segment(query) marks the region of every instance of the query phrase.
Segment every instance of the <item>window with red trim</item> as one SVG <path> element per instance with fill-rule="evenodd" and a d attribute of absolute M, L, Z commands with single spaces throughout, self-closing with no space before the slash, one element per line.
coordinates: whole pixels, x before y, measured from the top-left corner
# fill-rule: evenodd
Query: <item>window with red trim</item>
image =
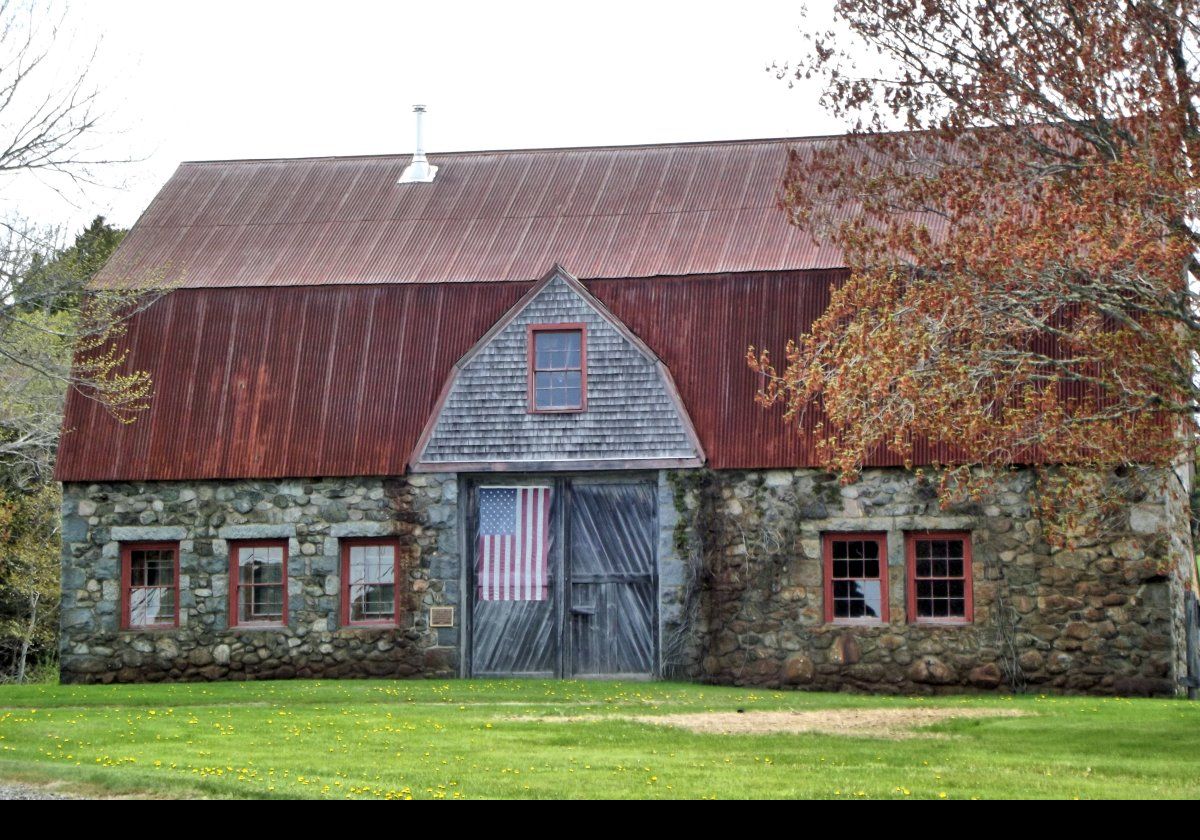
<path fill-rule="evenodd" d="M 886 535 L 874 533 L 830 533 L 824 535 L 823 546 L 825 561 L 825 618 L 826 622 L 886 623 L 889 617 L 888 602 Z"/>
<path fill-rule="evenodd" d="M 287 567 L 288 553 L 286 541 L 255 541 L 231 543 L 230 593 L 231 603 L 230 626 L 257 626 L 280 627 L 287 625 Z"/>
<path fill-rule="evenodd" d="M 971 543 L 969 533 L 927 532 L 906 534 L 908 577 L 908 616 L 910 621 L 934 623 L 968 623 L 973 620 Z"/>
<path fill-rule="evenodd" d="M 179 627 L 179 560 L 178 543 L 140 543 L 122 545 L 122 624 L 125 629 L 153 629 Z"/>
<path fill-rule="evenodd" d="M 354 539 L 341 542 L 343 623 L 348 626 L 365 625 L 394 625 L 399 616 L 399 542 L 393 539 Z"/>
<path fill-rule="evenodd" d="M 582 324 L 531 325 L 528 335 L 529 355 L 529 407 L 532 412 L 583 411 L 586 407 L 586 327 Z"/>

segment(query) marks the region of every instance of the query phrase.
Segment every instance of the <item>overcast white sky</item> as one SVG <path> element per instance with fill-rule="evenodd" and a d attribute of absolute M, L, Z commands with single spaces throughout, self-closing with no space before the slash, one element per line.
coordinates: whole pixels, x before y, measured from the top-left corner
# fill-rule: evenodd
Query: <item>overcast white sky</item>
<path fill-rule="evenodd" d="M 789 88 L 764 70 L 773 59 L 784 61 L 802 53 L 801 28 L 827 24 L 827 0 L 812 0 L 807 23 L 799 3 L 746 0 L 739 2 L 469 2 L 331 2 L 76 0 L 68 14 L 80 41 L 101 36 L 101 56 L 92 69 L 114 115 L 107 151 L 145 158 L 110 173 L 118 189 L 90 189 L 74 206 L 31 184 L 5 187 L 4 204 L 19 201 L 24 213 L 77 226 L 101 212 L 122 225 L 130 225 L 181 160 L 410 152 L 413 143 L 412 103 L 428 105 L 427 147 L 434 163 L 439 150 L 591 145 L 789 136 L 841 131 L 816 105 L 816 88 Z"/>

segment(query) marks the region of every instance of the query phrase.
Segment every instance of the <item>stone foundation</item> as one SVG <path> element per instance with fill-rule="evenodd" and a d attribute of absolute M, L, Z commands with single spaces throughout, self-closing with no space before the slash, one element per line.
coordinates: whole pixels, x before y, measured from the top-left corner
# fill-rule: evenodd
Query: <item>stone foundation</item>
<path fill-rule="evenodd" d="M 703 557 L 702 583 L 693 595 L 701 614 L 694 636 L 701 653 L 688 675 L 714 683 L 882 692 L 941 693 L 994 689 L 1125 694 L 1173 695 L 1183 670 L 1182 599 L 1191 574 L 1191 543 L 1184 485 L 1172 472 L 1147 475 L 1143 490 L 1099 539 L 1081 540 L 1072 550 L 1051 548 L 1029 506 L 1035 478 L 1030 471 L 1010 473 L 984 504 L 940 510 L 933 490 L 901 470 L 870 470 L 848 487 L 814 470 L 757 472 L 701 472 L 675 477 L 686 522 L 677 541 Z M 966 626 L 930 626 L 906 622 L 904 532 L 924 530 L 972 531 L 974 620 Z M 838 626 L 824 622 L 821 535 L 828 531 L 875 531 L 887 533 L 891 622 L 882 626 Z"/>
<path fill-rule="evenodd" d="M 1117 694 L 1174 694 L 1184 670 L 1183 601 L 1193 564 L 1185 476 L 1154 472 L 1099 538 L 1081 540 L 1070 550 L 1050 547 L 1031 509 L 1032 472 L 1008 474 L 982 504 L 940 510 L 932 489 L 903 470 L 871 470 L 845 488 L 821 471 L 664 471 L 659 474 L 660 675 L 733 685 L 915 693 L 1016 690 Z M 73 484 L 64 485 L 61 673 L 66 682 L 246 679 L 305 677 L 457 677 L 462 611 L 451 628 L 429 628 L 430 606 L 459 606 L 464 584 L 457 475 L 379 479 Z M 905 531 L 948 530 L 972 532 L 974 617 L 966 626 L 933 626 L 908 623 L 905 608 Z M 891 622 L 882 626 L 841 626 L 824 622 L 821 535 L 831 531 L 886 532 Z M 348 630 L 340 625 L 340 538 L 394 536 L 401 542 L 404 573 L 399 627 Z M 289 540 L 289 622 L 283 630 L 228 627 L 229 540 L 270 538 Z M 180 626 L 177 630 L 120 630 L 120 543 L 152 540 L 178 541 L 180 548 Z"/>
<path fill-rule="evenodd" d="M 63 682 L 258 679 L 302 677 L 447 677 L 457 675 L 457 627 L 433 629 L 427 625 L 430 606 L 458 606 L 459 592 L 457 477 L 430 475 L 393 481 L 380 479 L 76 484 L 64 485 L 61 671 Z M 340 629 L 340 538 L 395 536 L 401 543 L 402 589 L 399 627 Z M 180 541 L 180 626 L 176 630 L 120 630 L 120 542 L 154 540 Z M 288 539 L 288 626 L 284 629 L 229 628 L 229 539 Z"/>

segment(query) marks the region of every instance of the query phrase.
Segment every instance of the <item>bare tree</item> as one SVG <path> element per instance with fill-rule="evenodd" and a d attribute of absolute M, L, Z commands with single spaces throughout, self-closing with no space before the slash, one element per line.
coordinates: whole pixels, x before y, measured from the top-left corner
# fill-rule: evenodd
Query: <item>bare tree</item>
<path fill-rule="evenodd" d="M 125 370 L 124 356 L 113 348 L 129 316 L 153 302 L 159 292 L 97 286 L 90 282 L 95 267 L 61 258 L 66 245 L 59 226 L 35 223 L 17 209 L 0 216 L 0 462 L 22 465 L 21 475 L 36 481 L 43 477 L 58 438 L 64 392 L 73 388 L 99 401 L 123 420 L 131 420 L 146 403 L 151 383 L 144 372 Z M 31 180 L 62 195 L 68 187 L 80 190 L 99 184 L 99 174 L 126 160 L 104 154 L 102 126 L 107 117 L 100 106 L 99 87 L 89 74 L 97 53 L 98 41 L 81 46 L 68 25 L 68 7 L 52 0 L 0 0 L 0 190 L 6 191 Z"/>
<path fill-rule="evenodd" d="M 57 512 L 60 491 L 50 480 L 66 393 L 72 389 L 99 402 L 122 422 L 132 422 L 149 399 L 151 383 L 147 372 L 131 369 L 117 343 L 130 317 L 154 302 L 163 291 L 141 277 L 136 289 L 119 280 L 99 286 L 92 277 L 121 234 L 97 219 L 102 246 L 85 259 L 80 236 L 72 246 L 64 239 L 61 226 L 38 221 L 20 204 L 32 184 L 70 200 L 85 196 L 119 160 L 104 153 L 106 115 L 100 105 L 100 90 L 91 75 L 97 44 L 82 47 L 72 35 L 65 6 L 53 0 L 0 0 L 0 196 L 8 205 L 0 210 L 0 649 L 10 652 L 12 674 L 23 681 L 28 663 L 52 659 L 55 646 L 58 584 Z"/>
<path fill-rule="evenodd" d="M 0 144 L 0 175 L 37 174 L 49 183 L 56 176 L 75 182 L 95 182 L 97 169 L 119 161 L 102 153 L 99 144 L 101 123 L 106 117 L 99 105 L 101 94 L 88 75 L 100 45 L 97 40 L 78 53 L 78 44 L 69 35 L 66 6 L 53 2 L 0 0 Z"/>

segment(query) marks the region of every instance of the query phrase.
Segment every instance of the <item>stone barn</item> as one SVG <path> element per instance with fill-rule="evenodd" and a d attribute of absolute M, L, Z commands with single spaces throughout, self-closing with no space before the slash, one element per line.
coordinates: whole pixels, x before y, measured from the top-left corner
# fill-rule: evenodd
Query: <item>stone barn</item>
<path fill-rule="evenodd" d="M 775 351 L 807 329 L 846 270 L 839 254 L 790 224 L 775 200 L 789 149 L 813 150 L 820 138 L 646 146 L 450 153 L 413 177 L 410 155 L 183 163 L 131 231 L 99 280 L 114 284 L 166 280 L 173 289 L 134 317 L 121 341 L 131 369 L 149 371 L 155 387 L 149 409 L 125 425 L 83 394 L 70 395 L 56 472 L 64 487 L 61 672 L 68 682 L 420 676 L 669 677 L 742 685 L 905 692 L 1029 688 L 1078 692 L 1174 694 L 1185 667 L 1184 602 L 1193 574 L 1186 471 L 1150 473 L 1111 534 L 1069 550 L 1052 550 L 1031 510 L 1032 473 L 1015 469 L 985 503 L 941 511 L 930 488 L 884 455 L 849 487 L 816 467 L 812 428 L 798 429 L 753 401 L 760 382 L 743 360 L 749 344 Z"/>

